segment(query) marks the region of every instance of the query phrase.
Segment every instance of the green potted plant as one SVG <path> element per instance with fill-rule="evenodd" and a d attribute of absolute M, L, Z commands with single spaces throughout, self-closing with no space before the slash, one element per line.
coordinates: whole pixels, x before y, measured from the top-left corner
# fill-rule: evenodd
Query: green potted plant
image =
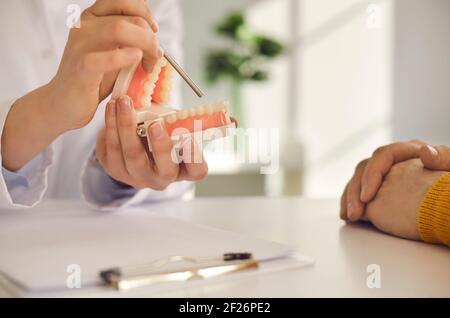
<path fill-rule="evenodd" d="M 245 126 L 245 121 L 241 96 L 242 86 L 245 82 L 258 81 L 260 82 L 265 81 L 269 78 L 268 72 L 264 69 L 264 65 L 269 61 L 279 56 L 283 53 L 284 49 L 283 45 L 277 41 L 263 35 L 254 33 L 247 24 L 243 12 L 234 12 L 227 15 L 215 28 L 215 32 L 220 36 L 228 39 L 228 45 L 223 48 L 216 48 L 212 49 L 207 53 L 205 67 L 206 71 L 207 81 L 212 84 L 222 80 L 229 80 L 231 85 L 231 92 L 230 101 L 233 114 L 239 121 L 241 126 Z"/>

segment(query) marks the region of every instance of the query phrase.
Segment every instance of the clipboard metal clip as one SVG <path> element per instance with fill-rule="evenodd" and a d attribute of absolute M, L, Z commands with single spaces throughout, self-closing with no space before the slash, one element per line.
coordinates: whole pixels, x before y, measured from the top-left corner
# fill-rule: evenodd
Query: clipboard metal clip
<path fill-rule="evenodd" d="M 172 256 L 146 265 L 124 268 L 114 268 L 106 270 L 100 272 L 100 276 L 103 282 L 108 286 L 120 291 L 124 291 L 140 287 L 148 286 L 156 284 L 167 283 L 180 282 L 198 279 L 206 279 L 233 273 L 249 270 L 256 270 L 259 266 L 259 262 L 253 258 L 251 253 L 227 253 L 217 257 L 212 257 L 198 258 L 183 256 Z M 207 263 L 206 265 L 195 266 L 174 270 L 158 271 L 159 268 L 171 263 L 177 262 L 186 262 L 198 264 Z"/>

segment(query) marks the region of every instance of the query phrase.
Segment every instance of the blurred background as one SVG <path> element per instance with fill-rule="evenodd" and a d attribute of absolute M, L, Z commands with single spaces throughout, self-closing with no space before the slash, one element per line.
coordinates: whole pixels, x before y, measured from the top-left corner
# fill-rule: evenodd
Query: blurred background
<path fill-rule="evenodd" d="M 358 162 L 372 153 L 379 146 L 394 141 L 421 139 L 434 144 L 450 144 L 450 0 L 231 0 L 221 1 L 199 0 L 181 0 L 185 28 L 184 43 L 186 69 L 207 92 L 207 101 L 233 100 L 232 111 L 242 119 L 244 128 L 276 128 L 279 132 L 280 169 L 276 173 L 265 175 L 260 173 L 260 165 L 242 162 L 233 157 L 233 147 L 228 147 L 229 155 L 217 155 L 216 142 L 208 147 L 207 156 L 210 166 L 210 176 L 197 186 L 197 196 L 253 195 L 257 196 L 304 195 L 311 197 L 338 197 Z M 243 55 L 249 59 L 256 58 L 256 69 L 238 68 L 245 74 L 234 74 L 218 71 L 218 80 L 211 84 L 211 62 L 221 61 L 216 52 Z M 261 44 L 261 39 L 270 41 L 267 50 L 277 56 L 254 56 L 240 46 Z M 197 99 L 188 88 L 183 88 L 184 104 L 192 106 L 205 102 Z M 238 26 L 238 34 L 230 34 L 230 25 Z"/>

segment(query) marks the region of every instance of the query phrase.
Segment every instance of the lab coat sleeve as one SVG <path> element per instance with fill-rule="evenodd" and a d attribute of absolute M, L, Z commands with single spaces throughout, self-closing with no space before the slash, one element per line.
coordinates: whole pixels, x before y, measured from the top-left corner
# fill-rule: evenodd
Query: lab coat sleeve
<path fill-rule="evenodd" d="M 173 183 L 163 191 L 157 191 L 150 189 L 145 189 L 139 190 L 119 183 L 108 176 L 97 160 L 94 152 L 88 160 L 83 171 L 81 182 L 81 193 L 83 198 L 88 205 L 96 210 L 107 211 L 112 211 L 120 208 L 124 208 L 135 205 L 158 202 L 166 200 L 187 198 L 193 194 L 193 184 L 190 182 L 181 182 Z"/>
<path fill-rule="evenodd" d="M 0 177 L 0 209 L 4 209 L 32 207 L 40 202 L 48 187 L 48 172 L 54 160 L 54 155 L 53 146 L 50 145 L 17 172 L 11 172 L 2 166 L 2 171 Z M 14 102 L 4 102 L 0 104 L 0 139 L 3 132 L 3 128 L 9 111 Z M 0 162 L 1 160 L 1 142 L 0 144 Z"/>

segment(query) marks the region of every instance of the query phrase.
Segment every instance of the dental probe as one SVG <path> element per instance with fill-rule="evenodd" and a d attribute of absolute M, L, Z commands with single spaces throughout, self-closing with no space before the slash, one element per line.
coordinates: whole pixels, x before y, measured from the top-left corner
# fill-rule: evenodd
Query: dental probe
<path fill-rule="evenodd" d="M 191 88 L 198 97 L 200 98 L 204 96 L 204 94 L 201 90 L 190 77 L 183 69 L 169 54 L 165 53 L 164 54 L 165 59 L 166 59 L 172 66 L 177 72 Z"/>

